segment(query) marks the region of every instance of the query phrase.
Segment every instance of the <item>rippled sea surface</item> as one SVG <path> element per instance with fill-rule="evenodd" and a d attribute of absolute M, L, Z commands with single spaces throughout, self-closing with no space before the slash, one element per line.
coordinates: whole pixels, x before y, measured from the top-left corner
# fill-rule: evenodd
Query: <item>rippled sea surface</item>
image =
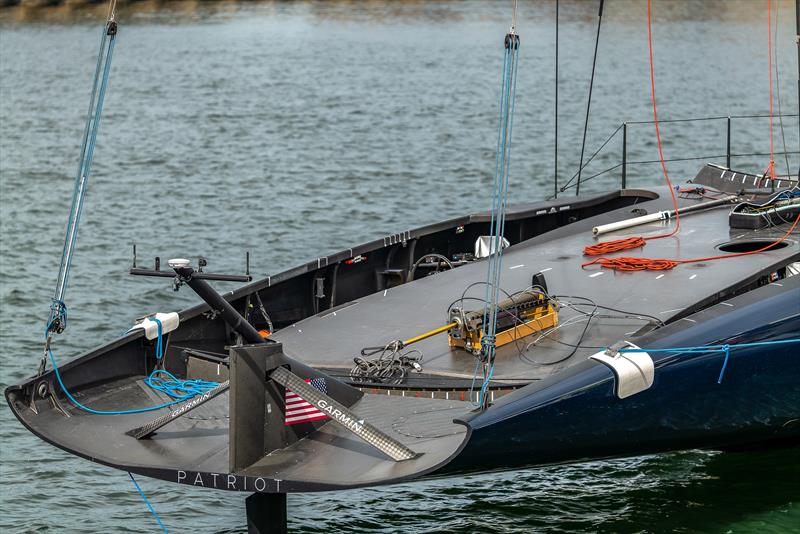
<path fill-rule="evenodd" d="M 274 273 L 319 256 L 386 234 L 487 207 L 493 164 L 502 39 L 510 20 L 510 3 L 369 2 L 273 3 L 139 2 L 118 7 L 121 29 L 69 291 L 70 326 L 54 345 L 62 360 L 114 338 L 143 313 L 181 309 L 196 300 L 190 292 L 172 293 L 167 282 L 126 276 L 134 241 L 141 257 L 207 256 L 214 271 L 241 271 L 247 249 L 257 273 Z M 726 454 L 694 451 L 451 479 L 337 493 L 289 496 L 290 528 L 296 532 L 788 532 L 800 529 L 800 461 L 796 451 Z M 3 388 L 34 374 L 42 348 L 41 336 L 56 276 L 104 7 L 30 9 L 0 8 L 0 378 Z M 769 109 L 766 2 L 655 1 L 653 22 L 659 111 L 663 118 L 764 114 Z M 78 459 L 32 437 L 1 403 L 2 472 L 0 532 L 149 532 L 157 527 L 125 474 Z M 522 41 L 512 162 L 512 201 L 543 199 L 553 191 L 554 3 L 521 2 L 518 26 Z M 606 1 L 587 145 L 587 158 L 622 121 L 651 119 L 644 2 Z M 561 0 L 559 179 L 563 185 L 577 169 L 597 15 L 597 3 Z M 141 483 L 171 532 L 244 532 L 244 494 L 217 493 L 141 478 Z M 725 120 L 663 125 L 666 158 L 719 156 L 726 153 Z M 798 113 L 792 2 L 773 2 L 778 8 L 777 45 L 782 111 Z M 742 155 L 769 151 L 768 121 L 763 119 L 734 119 L 731 150 Z M 657 157 L 652 125 L 630 126 L 628 161 L 650 161 Z M 590 176 L 620 162 L 619 134 L 585 171 Z M 798 167 L 798 122 L 791 116 L 783 123 L 791 170 Z M 630 183 L 646 185 L 660 181 L 657 164 L 631 166 Z M 617 169 L 586 182 L 584 190 L 597 191 L 619 186 Z M 691 178 L 703 160 L 669 163 L 673 179 Z M 759 171 L 768 164 L 765 155 L 734 158 L 734 167 Z M 775 122 L 777 148 L 784 148 L 779 123 Z M 777 157 L 777 169 L 785 173 L 786 160 Z"/>

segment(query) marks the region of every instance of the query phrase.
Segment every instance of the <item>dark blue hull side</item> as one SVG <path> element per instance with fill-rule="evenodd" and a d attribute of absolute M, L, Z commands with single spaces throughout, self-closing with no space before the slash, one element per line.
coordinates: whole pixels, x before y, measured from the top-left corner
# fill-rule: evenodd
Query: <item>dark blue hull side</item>
<path fill-rule="evenodd" d="M 800 280 L 776 287 L 767 286 L 733 299 L 724 311 L 702 312 L 658 331 L 658 335 L 635 340 L 640 347 L 654 349 L 729 343 L 733 347 L 722 381 L 718 383 L 725 353 L 651 353 L 655 364 L 655 381 L 650 389 L 621 400 L 614 393 L 614 376 L 607 367 L 589 360 L 539 383 L 528 386 L 497 402 L 491 409 L 468 420 L 473 435 L 465 449 L 447 469 L 462 471 L 496 469 L 632 455 L 689 448 L 728 448 L 800 441 L 800 344 L 770 345 L 736 349 L 735 344 L 800 338 Z"/>

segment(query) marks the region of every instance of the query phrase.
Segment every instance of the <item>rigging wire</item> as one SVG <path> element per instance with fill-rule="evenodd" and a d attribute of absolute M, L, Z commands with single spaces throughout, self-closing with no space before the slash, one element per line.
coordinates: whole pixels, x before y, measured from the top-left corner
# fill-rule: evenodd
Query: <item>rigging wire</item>
<path fill-rule="evenodd" d="M 559 190 L 558 181 L 558 112 L 559 96 L 558 92 L 559 86 L 559 0 L 555 0 L 555 97 L 554 120 L 555 125 L 554 140 L 554 192 L 553 199 L 557 198 Z"/>
<path fill-rule="evenodd" d="M 770 158 L 769 164 L 767 170 L 764 174 L 772 179 L 774 176 L 774 145 L 773 124 L 774 120 L 773 113 L 773 80 L 772 57 L 772 28 L 771 5 L 771 0 L 767 0 L 768 51 L 769 69 L 769 114 Z"/>
<path fill-rule="evenodd" d="M 783 153 L 785 161 L 787 175 L 791 174 L 790 167 L 786 144 L 786 139 L 783 121 L 781 93 L 780 88 L 779 68 L 778 55 L 778 45 L 777 47 L 778 36 L 779 4 L 776 4 L 775 15 L 775 34 L 773 38 L 774 52 L 774 68 L 776 87 L 777 109 L 783 149 Z"/>
<path fill-rule="evenodd" d="M 584 154 L 588 125 L 594 80 L 599 41 L 602 19 L 604 0 L 600 0 L 599 7 L 598 20 L 595 45 L 590 80 L 589 93 L 588 97 L 583 134 L 578 172 L 578 177 L 576 189 L 576 197 L 580 194 L 581 175 L 582 171 Z"/>
<path fill-rule="evenodd" d="M 601 254 L 627 249 L 628 244 L 640 246 L 647 240 L 671 236 L 678 232 L 680 225 L 679 213 L 675 193 L 670 181 L 664 161 L 658 123 L 654 79 L 653 56 L 651 21 L 651 0 L 648 0 L 647 20 L 650 60 L 651 90 L 654 119 L 660 159 L 665 179 L 668 183 L 675 210 L 676 224 L 675 229 L 669 234 L 644 238 L 640 241 L 630 238 L 588 246 L 583 252 L 588 255 L 597 255 L 602 256 L 583 264 L 583 268 L 597 264 L 604 268 L 626 271 L 655 270 L 669 270 L 681 264 L 693 263 L 745 256 L 759 253 L 771 249 L 789 237 L 800 220 L 800 214 L 786 233 L 776 241 L 757 250 L 745 252 L 733 253 L 681 260 L 669 259 L 657 259 L 630 257 L 607 258 Z M 772 89 L 772 37 L 771 0 L 767 1 L 768 18 L 768 40 L 770 87 L 770 163 L 765 175 L 774 176 L 773 108 Z"/>
<path fill-rule="evenodd" d="M 512 25 L 504 40 L 504 56 L 501 87 L 500 112 L 493 190 L 493 200 L 490 229 L 490 242 L 486 280 L 486 303 L 483 314 L 483 324 L 487 326 L 485 334 L 481 339 L 481 353 L 483 361 L 484 377 L 479 396 L 479 402 L 482 408 L 487 408 L 485 392 L 493 375 L 496 350 L 495 341 L 497 322 L 497 304 L 499 300 L 503 250 L 502 243 L 504 237 L 510 167 L 510 157 L 518 61 L 519 37 L 516 32 L 517 12 L 517 0 L 513 0 Z"/>
<path fill-rule="evenodd" d="M 64 242 L 55 292 L 51 304 L 47 327 L 45 347 L 38 371 L 38 375 L 42 374 L 45 368 L 52 335 L 62 333 L 67 328 L 67 308 L 65 297 L 86 192 L 90 177 L 97 135 L 108 85 L 112 58 L 118 30 L 118 25 L 114 17 L 115 13 L 116 0 L 110 0 L 107 19 L 102 31 L 100 45 L 95 68 L 89 106 L 81 143 L 79 162 L 74 185 L 70 211 L 67 223 Z"/>
<path fill-rule="evenodd" d="M 651 98 L 654 124 L 660 163 L 665 181 L 669 189 L 675 215 L 675 226 L 671 232 L 647 237 L 637 237 L 597 243 L 584 248 L 584 255 L 596 256 L 644 246 L 648 240 L 670 237 L 678 233 L 680 229 L 680 216 L 675 191 L 670 180 L 665 161 L 660 133 L 655 86 L 653 51 L 652 26 L 651 21 L 652 17 L 651 0 L 647 0 L 647 28 Z"/>

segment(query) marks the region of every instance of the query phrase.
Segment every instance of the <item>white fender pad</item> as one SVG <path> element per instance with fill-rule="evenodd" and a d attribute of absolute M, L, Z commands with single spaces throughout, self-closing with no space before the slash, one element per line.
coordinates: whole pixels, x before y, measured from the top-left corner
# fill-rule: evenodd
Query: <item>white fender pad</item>
<path fill-rule="evenodd" d="M 175 330 L 179 324 L 179 316 L 177 312 L 163 313 L 159 312 L 152 316 L 146 318 L 132 327 L 129 332 L 135 329 L 140 328 L 144 329 L 145 336 L 148 340 L 152 340 L 158 337 L 158 323 L 152 318 L 154 317 L 161 321 L 162 325 L 162 335 Z"/>
<path fill-rule="evenodd" d="M 634 351 L 621 353 L 617 352 L 608 351 L 600 352 L 588 357 L 609 367 L 615 375 L 616 385 L 615 390 L 617 396 L 622 399 L 643 391 L 651 387 L 654 380 L 654 362 L 648 353 L 643 351 L 639 352 Z M 625 349 L 638 349 L 640 348 L 627 341 Z"/>

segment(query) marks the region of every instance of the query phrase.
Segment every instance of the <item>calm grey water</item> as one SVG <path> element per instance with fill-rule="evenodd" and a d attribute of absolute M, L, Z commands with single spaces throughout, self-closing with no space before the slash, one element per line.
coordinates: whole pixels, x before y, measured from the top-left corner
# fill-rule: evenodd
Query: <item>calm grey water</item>
<path fill-rule="evenodd" d="M 190 292 L 172 293 L 167 282 L 127 277 L 131 243 L 137 243 L 140 257 L 206 255 L 215 271 L 240 271 L 248 249 L 257 273 L 273 273 L 352 244 L 488 206 L 495 136 L 502 39 L 510 20 L 509 3 L 139 3 L 118 8 L 121 30 L 69 292 L 70 326 L 54 345 L 62 360 L 114 338 L 145 312 L 177 310 L 195 302 Z M 796 451 L 720 455 L 694 451 L 345 492 L 289 497 L 291 528 L 297 532 L 373 531 L 380 532 L 788 532 L 800 526 L 800 462 Z M 56 274 L 104 7 L 93 10 L 0 10 L 0 380 L 3 388 L 34 373 Z M 656 0 L 654 24 L 659 105 L 662 118 L 763 114 L 769 109 L 765 2 L 685 2 Z M 126 474 L 79 460 L 32 437 L 1 404 L 2 532 L 148 532 L 157 529 Z M 553 2 L 523 3 L 520 7 L 521 58 L 512 162 L 512 198 L 518 202 L 550 195 L 553 177 Z M 614 0 L 606 3 L 587 156 L 623 121 L 650 119 L 645 3 Z M 560 179 L 562 184 L 576 171 L 596 20 L 596 3 L 561 0 Z M 172 532 L 241 532 L 245 529 L 243 495 L 199 490 L 141 478 L 141 484 Z M 665 153 L 668 158 L 724 155 L 725 122 L 664 124 Z M 797 114 L 796 65 L 790 2 L 778 2 L 778 59 L 783 112 Z M 768 121 L 734 120 L 733 152 L 757 153 L 769 150 Z M 653 160 L 656 156 L 652 125 L 630 127 L 629 160 Z M 585 172 L 593 174 L 620 161 L 620 137 L 615 138 Z M 652 184 L 660 179 L 658 165 L 640 165 L 629 171 L 633 183 Z M 618 186 L 619 170 L 587 182 L 590 191 Z M 671 163 L 673 179 L 691 178 L 700 161 Z M 762 171 L 769 158 L 755 155 L 733 160 L 742 169 Z M 798 151 L 797 118 L 785 119 L 788 150 Z M 796 172 L 799 157 L 792 153 L 790 167 Z M 783 145 L 776 120 L 776 146 Z"/>

